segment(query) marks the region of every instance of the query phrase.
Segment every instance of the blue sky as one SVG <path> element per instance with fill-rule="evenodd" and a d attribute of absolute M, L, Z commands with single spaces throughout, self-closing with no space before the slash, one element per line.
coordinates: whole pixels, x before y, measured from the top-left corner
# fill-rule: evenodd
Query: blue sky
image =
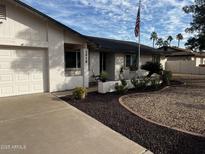
<path fill-rule="evenodd" d="M 138 6 L 137 7 L 138 0 L 21 0 L 24 2 L 46 14 L 63 23 L 73 29 L 85 35 L 88 35 L 102 37 L 117 39 L 136 41 L 134 34 L 135 21 L 137 12 Z M 184 32 L 185 28 L 189 27 L 189 23 L 191 22 L 191 16 L 186 14 L 182 11 L 182 7 L 186 5 L 192 4 L 194 0 L 142 0 L 142 13 L 141 17 L 142 23 L 141 27 L 142 31 L 141 33 L 142 43 L 148 45 L 153 45 L 150 39 L 150 35 L 152 31 L 156 31 L 160 37 L 166 39 L 168 35 L 172 35 L 175 39 L 176 34 L 181 33 L 183 34 L 185 39 L 182 42 L 182 48 L 189 35 Z M 177 45 L 177 41 L 173 41 L 172 45 Z"/>

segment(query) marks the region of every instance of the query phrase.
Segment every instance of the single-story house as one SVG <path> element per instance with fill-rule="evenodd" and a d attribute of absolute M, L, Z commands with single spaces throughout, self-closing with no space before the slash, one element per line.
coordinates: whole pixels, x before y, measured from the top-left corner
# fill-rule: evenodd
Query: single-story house
<path fill-rule="evenodd" d="M 138 53 L 138 44 L 134 42 L 118 40 L 94 37 L 87 36 L 88 41 L 89 55 L 89 66 L 90 78 L 90 82 L 94 81 L 93 77 L 91 76 L 95 75 L 99 75 L 103 70 L 109 74 L 109 79 L 112 80 L 118 80 L 119 78 L 119 74 L 122 67 L 128 72 L 132 70 L 129 70 L 132 65 L 137 63 L 136 61 L 136 57 Z M 149 61 L 156 61 L 160 62 L 160 52 L 157 50 L 148 46 L 142 45 L 141 46 L 141 65 L 142 65 Z"/>
<path fill-rule="evenodd" d="M 160 49 L 162 54 L 164 55 L 165 69 L 174 73 L 185 74 L 186 74 L 205 75 L 205 67 L 201 67 L 201 66 L 205 66 L 205 53 L 203 52 L 193 52 L 188 49 L 185 49 L 173 47 L 163 47 L 161 48 Z"/>
<path fill-rule="evenodd" d="M 197 66 L 204 65 L 205 63 L 205 52 L 194 52 L 188 49 L 179 48 L 175 47 L 162 47 L 158 49 L 161 50 L 163 54 L 166 58 L 167 61 L 194 61 L 196 65 Z"/>
<path fill-rule="evenodd" d="M 133 55 L 136 55 L 137 49 L 137 43 L 100 38 L 85 36 L 77 32 L 37 10 L 18 0 L 1 0 L 0 3 L 0 97 L 36 93 L 61 91 L 75 88 L 75 87 L 80 86 L 89 87 L 89 83 L 93 81 L 92 75 L 94 74 L 98 75 L 102 71 L 107 71 L 110 75 L 110 80 L 117 80 L 119 71 L 122 66 L 128 67 L 134 63 Z M 147 46 L 142 45 L 142 63 L 153 60 L 159 60 L 160 55 L 157 50 Z"/>

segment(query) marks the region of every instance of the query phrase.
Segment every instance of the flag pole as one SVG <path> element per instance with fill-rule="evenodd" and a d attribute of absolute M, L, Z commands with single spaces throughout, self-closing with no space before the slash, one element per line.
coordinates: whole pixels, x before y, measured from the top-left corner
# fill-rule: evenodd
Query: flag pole
<path fill-rule="evenodd" d="M 139 20 L 140 18 L 139 25 L 139 31 L 138 44 L 139 45 L 138 50 L 138 70 L 141 70 L 141 57 L 140 59 L 141 53 L 141 43 L 140 45 L 141 41 L 141 36 L 140 38 L 141 34 L 141 0 L 139 0 L 139 10 L 140 12 L 139 17 L 140 15 Z"/>

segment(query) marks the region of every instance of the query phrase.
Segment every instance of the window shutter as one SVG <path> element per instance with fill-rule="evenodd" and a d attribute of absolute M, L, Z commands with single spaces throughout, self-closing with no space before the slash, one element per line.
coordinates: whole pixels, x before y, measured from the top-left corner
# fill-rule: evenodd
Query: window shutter
<path fill-rule="evenodd" d="M 6 6 L 1 4 L 0 5 L 0 19 L 6 19 Z"/>

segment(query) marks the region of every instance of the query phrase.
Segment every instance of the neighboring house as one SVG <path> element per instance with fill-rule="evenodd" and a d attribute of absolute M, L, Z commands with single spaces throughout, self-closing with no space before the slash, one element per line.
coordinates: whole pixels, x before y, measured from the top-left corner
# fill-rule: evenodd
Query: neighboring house
<path fill-rule="evenodd" d="M 86 37 L 53 19 L 33 8 L 25 4 L 18 0 L 1 0 L 0 3 L 0 97 L 7 96 L 11 96 L 25 94 L 60 91 L 72 89 L 78 86 L 89 87 L 89 82 L 93 81 L 92 76 L 94 72 L 97 75 L 104 70 L 110 74 L 110 79 L 114 80 L 118 79 L 118 75 L 119 71 L 122 66 L 130 66 L 134 61 L 132 57 L 137 53 L 137 44 L 132 42 L 120 41 L 90 37 Z M 146 61 L 159 60 L 159 56 L 155 49 L 142 45 L 142 60 L 144 64 Z"/>
<path fill-rule="evenodd" d="M 196 65 L 196 66 L 203 65 L 205 64 L 205 52 L 194 52 L 188 49 L 184 49 L 175 47 L 162 47 L 158 49 L 164 52 L 163 53 L 165 56 L 167 61 L 194 61 Z"/>
<path fill-rule="evenodd" d="M 179 48 L 171 47 L 163 47 L 159 49 L 163 52 L 165 64 L 165 69 L 173 72 L 173 73 L 192 74 L 200 75 L 205 75 L 205 68 L 200 66 L 205 66 L 205 53 L 203 52 L 199 53 L 195 52 L 192 52 L 191 50 Z"/>

